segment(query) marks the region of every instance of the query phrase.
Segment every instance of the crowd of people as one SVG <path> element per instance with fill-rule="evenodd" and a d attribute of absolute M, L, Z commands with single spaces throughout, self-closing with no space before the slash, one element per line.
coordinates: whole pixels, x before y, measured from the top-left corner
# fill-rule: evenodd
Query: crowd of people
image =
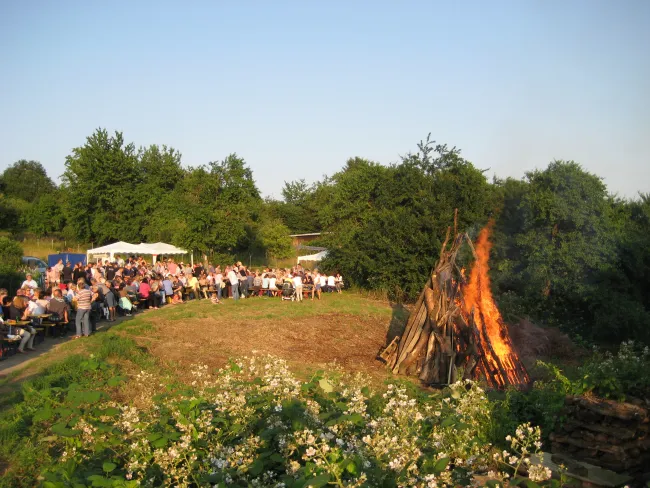
<path fill-rule="evenodd" d="M 116 321 L 116 315 L 131 315 L 139 308 L 158 308 L 194 299 L 207 299 L 218 305 L 225 297 L 236 300 L 254 297 L 290 297 L 296 301 L 320 299 L 324 292 L 341 292 L 344 284 L 340 274 L 324 274 L 315 269 L 313 273 L 300 265 L 287 269 L 265 269 L 251 270 L 240 262 L 223 267 L 205 263 L 190 264 L 176 261 L 172 258 L 160 260 L 154 264 L 146 262 L 142 257 L 131 256 L 126 259 L 119 257 L 114 261 L 105 260 L 97 263 L 75 264 L 59 262 L 46 270 L 42 288 L 29 273 L 14 297 L 10 297 L 6 289 L 0 289 L 2 312 L 0 316 L 0 335 L 13 340 L 19 340 L 18 353 L 34 350 L 34 339 L 41 316 L 47 315 L 49 321 L 67 325 L 74 319 L 75 331 L 74 339 L 89 336 L 99 320 Z"/>

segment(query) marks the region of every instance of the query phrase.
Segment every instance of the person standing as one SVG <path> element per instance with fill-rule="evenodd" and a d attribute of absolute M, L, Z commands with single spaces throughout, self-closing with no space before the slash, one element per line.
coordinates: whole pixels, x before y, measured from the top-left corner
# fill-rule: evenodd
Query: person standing
<path fill-rule="evenodd" d="M 234 269 L 229 267 L 227 275 L 230 283 L 231 284 L 232 296 L 235 300 L 239 300 L 239 280 L 237 274 Z"/>
<path fill-rule="evenodd" d="M 78 262 L 75 266 L 72 276 L 72 281 L 77 284 L 80 278 L 85 278 L 85 271 L 82 266 L 82 262 Z"/>
<path fill-rule="evenodd" d="M 75 339 L 81 337 L 82 335 L 86 337 L 90 335 L 90 320 L 91 306 L 93 299 L 93 292 L 87 287 L 85 279 L 80 278 L 77 283 L 77 287 L 78 289 L 76 295 L 77 304 L 76 325 L 76 334 Z"/>
<path fill-rule="evenodd" d="M 292 278 L 295 290 L 297 300 L 302 302 L 303 298 L 303 286 L 301 274 L 297 273 Z"/>
<path fill-rule="evenodd" d="M 69 262 L 66 262 L 66 263 L 63 268 L 62 273 L 63 283 L 67 284 L 71 282 L 73 278 L 73 270 Z"/>

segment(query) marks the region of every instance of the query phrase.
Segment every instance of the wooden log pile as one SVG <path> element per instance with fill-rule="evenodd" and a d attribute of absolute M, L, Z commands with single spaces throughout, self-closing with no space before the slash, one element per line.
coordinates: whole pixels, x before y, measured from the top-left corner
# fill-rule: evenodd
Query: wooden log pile
<path fill-rule="evenodd" d="M 624 403 L 589 397 L 574 396 L 566 398 L 563 414 L 567 421 L 550 436 L 552 452 L 571 458 L 618 472 L 648 471 L 650 464 L 650 414 L 647 408 L 630 403 Z"/>
<path fill-rule="evenodd" d="M 410 315 L 403 334 L 392 341 L 379 356 L 395 374 L 418 376 L 423 383 L 431 385 L 440 385 L 453 383 L 459 379 L 484 378 L 491 387 L 499 388 L 512 384 L 523 384 L 528 378 L 525 368 L 513 351 L 504 362 L 500 362 L 485 330 L 479 330 L 474 317 L 482 317 L 480 313 L 466 312 L 463 298 L 464 272 L 457 266 L 456 261 L 462 246 L 466 243 L 476 258 L 476 253 L 470 238 L 466 233 L 456 233 L 450 245 L 451 228 L 449 228 L 437 263 L 433 269 Z M 500 335 L 508 335 L 506 327 L 501 323 Z M 483 322 L 481 329 L 486 328 Z"/>

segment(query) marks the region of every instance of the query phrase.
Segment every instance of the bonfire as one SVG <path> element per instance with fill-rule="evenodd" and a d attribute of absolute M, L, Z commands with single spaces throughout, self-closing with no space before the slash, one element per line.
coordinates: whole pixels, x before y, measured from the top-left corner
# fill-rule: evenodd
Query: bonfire
<path fill-rule="evenodd" d="M 380 355 L 394 374 L 416 375 L 426 384 L 449 384 L 461 379 L 483 379 L 492 388 L 504 388 L 510 385 L 520 387 L 529 384 L 529 377 L 513 345 L 506 327 L 490 290 L 489 263 L 491 222 L 480 233 L 475 247 L 466 233 L 456 233 L 450 245 L 450 227 L 441 250 L 439 260 L 432 272 L 411 314 L 401 337 L 396 337 Z M 463 270 L 455 262 L 462 245 L 467 244 L 475 258 L 468 281 Z"/>

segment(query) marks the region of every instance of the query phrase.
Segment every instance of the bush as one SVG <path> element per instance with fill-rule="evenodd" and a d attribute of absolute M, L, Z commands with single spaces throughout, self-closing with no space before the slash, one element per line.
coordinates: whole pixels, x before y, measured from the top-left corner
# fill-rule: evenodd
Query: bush
<path fill-rule="evenodd" d="M 486 440 L 492 408 L 483 391 L 473 382 L 458 382 L 439 396 L 411 395 L 405 386 L 392 384 L 380 393 L 369 390 L 367 377 L 318 372 L 306 384 L 295 379 L 284 361 L 270 357 L 234 362 L 214 375 L 205 367 L 197 367 L 188 373 L 190 385 L 177 387 L 163 386 L 154 374 L 141 370 L 123 388 L 121 371 L 98 357 L 69 359 L 23 389 L 24 401 L 10 413 L 19 420 L 12 435 L 15 442 L 21 435 L 33 449 L 16 449 L 36 460 L 41 472 L 20 470 L 21 479 L 12 470 L 3 482 L 7 486 L 34 486 L 39 475 L 44 487 L 98 486 L 117 487 L 146 486 L 247 486 L 296 488 L 334 486 L 384 486 L 417 487 L 467 485 L 473 473 L 494 468 L 490 475 L 501 481 L 539 449 L 539 430 L 524 424 L 510 440 L 510 452 L 498 456 Z M 127 354 L 132 345 L 118 345 L 113 340 L 104 343 L 101 350 L 110 356 Z M 139 397 L 123 403 L 114 400 L 127 387 Z M 531 479 L 542 480 L 548 475 L 541 466 L 530 467 Z"/>
<path fill-rule="evenodd" d="M 15 271 L 22 265 L 23 250 L 19 243 L 6 237 L 0 237 L 0 266 L 4 266 Z"/>
<path fill-rule="evenodd" d="M 575 386 L 575 390 L 580 393 L 592 393 L 598 396 L 623 401 L 628 396 L 646 398 L 650 397 L 650 377 L 648 373 L 650 369 L 650 348 L 633 342 L 629 341 L 621 344 L 619 350 L 615 355 L 608 352 L 603 353 L 596 351 L 580 370 L 580 377 Z"/>

